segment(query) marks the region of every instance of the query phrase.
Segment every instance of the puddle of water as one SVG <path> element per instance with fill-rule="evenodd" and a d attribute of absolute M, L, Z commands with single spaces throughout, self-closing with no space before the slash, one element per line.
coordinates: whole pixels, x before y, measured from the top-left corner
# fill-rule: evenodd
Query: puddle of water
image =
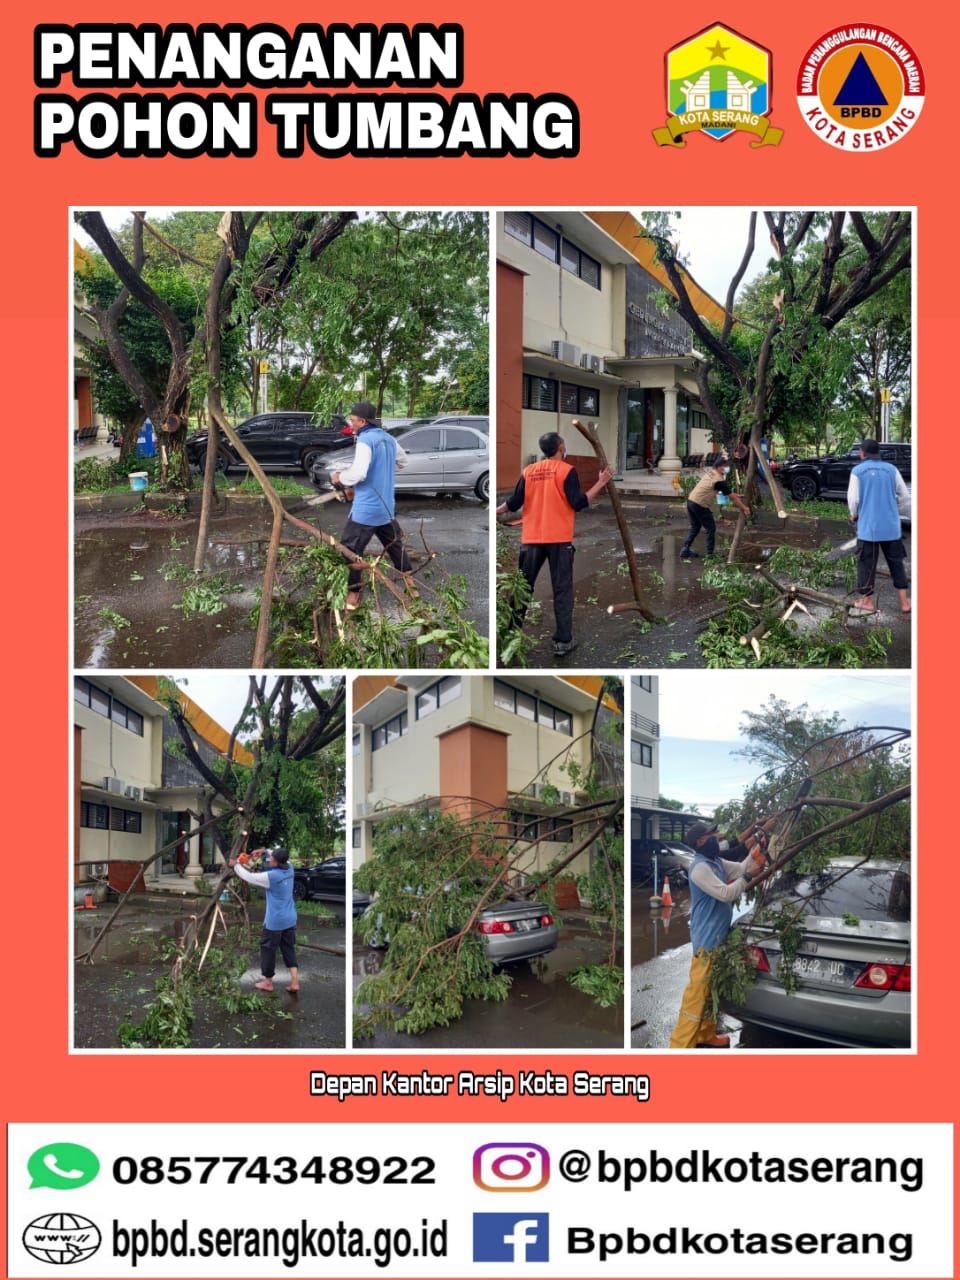
<path fill-rule="evenodd" d="M 258 1011 L 230 1014 L 210 1000 L 197 1000 L 192 1035 L 192 1048 L 341 1048 L 345 1042 L 345 958 L 316 949 L 316 945 L 343 947 L 343 927 L 324 928 L 305 916 L 298 927 L 298 955 L 302 992 L 295 998 L 285 991 L 286 971 L 278 964 L 277 995 L 264 999 L 264 1007 Z M 165 900 L 139 899 L 118 919 L 90 965 L 78 960 L 74 968 L 74 1042 L 80 1048 L 119 1048 L 117 1030 L 121 1022 L 140 1022 L 154 997 L 156 979 L 169 973 L 169 963 L 158 956 L 158 945 L 166 938 L 181 938 L 189 923 L 194 904 Z M 75 913 L 75 955 L 85 952 L 106 922 L 112 908 L 104 908 L 96 913 Z M 239 986 L 247 992 L 258 975 L 257 948 L 259 929 L 255 925 L 248 944 L 250 965 Z M 289 1015 L 279 1019 L 273 1010 Z"/>
<path fill-rule="evenodd" d="M 568 657 L 555 659 L 551 651 L 554 620 L 548 569 L 543 568 L 534 594 L 541 607 L 531 612 L 526 628 L 531 640 L 529 666 L 594 668 L 629 666 L 655 668 L 667 666 L 702 667 L 706 664 L 696 641 L 708 618 L 723 606 L 713 589 L 702 586 L 703 560 L 681 563 L 679 553 L 687 532 L 686 517 L 677 511 L 668 527 L 661 521 L 633 530 L 645 602 L 650 610 L 665 621 L 644 632 L 641 616 L 634 610 L 609 615 L 609 605 L 629 604 L 634 598 L 621 542 L 613 517 L 599 511 L 578 526 L 576 538 L 574 632 L 579 647 Z M 839 545 L 849 536 L 791 529 L 770 530 L 762 527 L 749 530 L 740 555 L 747 564 L 761 563 L 779 545 L 811 550 L 822 545 L 828 536 Z M 880 624 L 892 626 L 894 637 L 887 662 L 892 668 L 911 666 L 910 623 L 889 609 L 879 615 Z M 810 603 L 810 616 L 796 610 L 792 617 L 802 629 L 815 627 L 829 612 Z M 733 532 L 724 524 L 718 530 L 717 553 L 725 554 Z M 850 636 L 865 635 L 862 619 L 850 623 Z M 642 518 L 627 516 L 633 525 L 642 525 Z M 705 549 L 702 535 L 697 546 L 702 556 Z"/>
<path fill-rule="evenodd" d="M 220 613 L 185 618 L 179 608 L 187 577 L 164 581 L 163 567 L 172 563 L 192 571 L 197 518 L 173 521 L 139 512 L 116 515 L 84 515 L 77 518 L 75 536 L 75 663 L 79 668 L 112 667 L 124 668 L 247 667 L 253 654 L 254 632 L 249 615 L 255 601 L 272 520 L 262 503 L 214 519 L 208 546 L 206 572 L 224 576 L 231 588 Z M 423 549 L 419 526 L 431 525 L 430 546 L 448 572 L 464 574 L 468 581 L 467 617 L 485 632 L 487 624 L 487 532 L 480 504 L 445 503 L 420 499 L 397 507 L 414 560 Z M 301 517 L 339 538 L 346 512 L 320 508 L 307 509 Z"/>

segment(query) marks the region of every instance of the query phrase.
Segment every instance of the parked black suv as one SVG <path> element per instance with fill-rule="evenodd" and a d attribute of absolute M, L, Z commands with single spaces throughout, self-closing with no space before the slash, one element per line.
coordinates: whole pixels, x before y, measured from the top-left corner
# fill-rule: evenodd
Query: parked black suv
<path fill-rule="evenodd" d="M 309 473 L 310 467 L 329 450 L 343 447 L 349 440 L 344 431 L 346 421 L 335 416 L 330 426 L 315 425 L 312 413 L 303 411 L 279 411 L 260 413 L 246 420 L 235 430 L 254 457 L 266 470 L 295 470 Z M 205 468 L 208 434 L 200 431 L 189 437 L 186 443 L 188 462 L 200 471 Z M 235 467 L 246 467 L 230 442 L 221 434 L 216 468 L 223 472 Z"/>
<path fill-rule="evenodd" d="M 830 499 L 845 499 L 852 469 L 861 461 L 859 446 L 855 446 L 843 454 L 818 458 L 791 460 L 779 463 L 775 475 L 781 487 L 789 491 L 796 501 L 806 501 L 819 497 Z M 912 445 L 908 443 L 880 443 L 880 459 L 894 464 L 908 483 L 912 477 Z"/>
<path fill-rule="evenodd" d="M 348 877 L 346 857 L 336 856 L 309 868 L 295 867 L 293 893 L 295 900 L 315 899 L 346 903 Z M 357 917 L 370 905 L 371 895 L 354 890 L 352 894 L 352 914 Z"/>

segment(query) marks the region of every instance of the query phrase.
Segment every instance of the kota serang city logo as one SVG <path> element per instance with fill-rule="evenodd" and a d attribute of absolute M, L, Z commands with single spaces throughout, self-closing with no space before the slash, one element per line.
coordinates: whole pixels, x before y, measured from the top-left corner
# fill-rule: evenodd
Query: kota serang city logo
<path fill-rule="evenodd" d="M 860 152 L 877 151 L 899 141 L 914 126 L 923 106 L 925 90 L 923 71 L 914 51 L 900 36 L 881 28 L 864 25 L 835 28 L 821 35 L 808 50 L 798 71 L 797 92 L 799 106 L 805 122 L 824 143 L 845 151 Z"/>
<path fill-rule="evenodd" d="M 751 147 L 779 144 L 783 131 L 770 126 L 767 117 L 772 109 L 772 55 L 765 47 L 724 25 L 717 22 L 671 48 L 665 56 L 667 106 L 669 113 L 665 126 L 653 129 L 653 136 L 658 145 L 680 147 L 686 146 L 685 135 L 696 133 L 721 141 L 739 132 L 754 135 Z"/>

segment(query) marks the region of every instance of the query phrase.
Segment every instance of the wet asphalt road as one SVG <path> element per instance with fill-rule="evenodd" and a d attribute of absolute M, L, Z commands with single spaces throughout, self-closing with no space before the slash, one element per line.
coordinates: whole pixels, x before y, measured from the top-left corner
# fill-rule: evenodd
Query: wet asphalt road
<path fill-rule="evenodd" d="M 255 603 L 271 521 L 264 501 L 252 500 L 231 506 L 211 523 L 207 571 L 224 575 L 232 589 L 222 612 L 184 617 L 179 609 L 185 584 L 183 579 L 164 580 L 160 567 L 172 564 L 191 566 L 198 522 L 196 516 L 172 518 L 165 513 L 139 511 L 77 515 L 75 530 L 75 665 L 80 668 L 116 667 L 125 668 L 244 668 L 250 664 L 255 633 L 249 615 Z M 487 635 L 489 591 L 487 507 L 472 496 L 431 498 L 415 495 L 398 497 L 397 512 L 415 564 L 435 552 L 437 564 L 426 571 L 435 586 L 443 573 L 463 575 L 467 583 L 466 617 Z M 325 506 L 301 508 L 296 514 L 339 538 L 348 509 L 337 502 Z"/>
<path fill-rule="evenodd" d="M 548 566 L 541 571 L 525 630 L 531 641 L 528 666 L 602 670 L 625 666 L 654 669 L 673 666 L 703 668 L 706 664 L 696 640 L 709 619 L 723 606 L 715 591 L 702 585 L 703 561 L 683 564 L 678 556 L 688 528 L 686 513 L 677 505 L 625 503 L 624 508 L 638 562 L 641 584 L 648 608 L 663 621 L 648 629 L 637 611 L 607 614 L 608 605 L 632 602 L 633 595 L 620 533 L 609 503 L 601 503 L 578 514 L 576 528 L 574 635 L 579 647 L 563 659 L 552 654 L 554 622 Z M 836 547 L 850 539 L 849 526 L 843 524 L 844 504 L 838 504 L 838 520 L 818 524 L 808 518 L 789 518 L 785 525 L 764 522 L 749 526 L 742 545 L 742 559 L 758 563 L 784 543 L 809 550 L 828 541 Z M 900 614 L 898 598 L 888 577 L 878 576 L 879 613 L 871 617 L 851 616 L 846 623 L 846 635 L 864 640 L 873 626 L 889 626 L 894 634 L 887 665 L 898 669 L 911 667 L 911 622 Z M 718 523 L 717 553 L 722 553 L 729 545 L 734 526 L 733 516 L 721 516 Z M 516 556 L 520 545 L 521 528 L 507 526 L 507 535 Z M 819 622 L 829 611 L 811 604 L 812 622 Z M 695 548 L 704 553 L 703 534 Z M 911 546 L 907 534 L 908 570 Z"/>
<path fill-rule="evenodd" d="M 231 1013 L 211 1001 L 197 1001 L 190 1048 L 285 1049 L 344 1048 L 346 1032 L 345 956 L 331 954 L 326 948 L 344 950 L 346 933 L 342 918 L 326 925 L 317 917 L 301 913 L 297 931 L 300 992 L 293 996 L 287 991 L 288 975 L 278 956 L 274 994 L 262 996 L 263 1010 Z M 154 997 L 156 979 L 169 974 L 170 962 L 159 957 L 158 948 L 164 940 L 179 937 L 192 914 L 206 899 L 134 894 L 90 965 L 79 961 L 74 964 L 74 1046 L 83 1049 L 120 1048 L 117 1030 L 122 1022 L 140 1022 Z M 83 953 L 95 938 L 115 906 L 111 902 L 93 911 L 75 911 L 75 955 Z M 240 980 L 240 991 L 251 992 L 260 975 L 257 945 L 263 905 L 250 903 L 255 926 L 249 947 L 250 963 Z M 228 907 L 228 919 L 237 919 Z"/>
<path fill-rule="evenodd" d="M 373 1038 L 354 1041 L 355 1049 L 391 1050 L 486 1049 L 512 1050 L 521 1049 L 623 1049 L 624 1038 L 622 1006 L 604 1009 L 565 981 L 565 975 L 579 965 L 604 962 L 609 954 L 610 934 L 592 932 L 585 913 L 565 913 L 557 949 L 549 955 L 510 967 L 512 986 L 505 1002 L 467 1001 L 462 1019 L 448 1027 L 435 1028 L 420 1037 L 382 1030 Z M 379 972 L 385 953 L 368 948 L 358 940 L 353 951 L 354 989 L 366 977 Z"/>

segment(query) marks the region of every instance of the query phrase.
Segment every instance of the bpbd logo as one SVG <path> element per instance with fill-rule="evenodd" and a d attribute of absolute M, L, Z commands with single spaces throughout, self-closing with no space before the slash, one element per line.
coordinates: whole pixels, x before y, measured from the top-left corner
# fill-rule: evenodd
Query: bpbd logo
<path fill-rule="evenodd" d="M 475 1262 L 502 1262 L 518 1264 L 549 1261 L 549 1215 L 545 1213 L 474 1213 L 473 1218 L 473 1258 Z"/>
<path fill-rule="evenodd" d="M 667 106 L 670 114 L 664 127 L 653 129 L 654 140 L 661 146 L 684 147 L 686 134 L 699 133 L 720 141 L 740 132 L 755 135 L 752 147 L 780 144 L 782 130 L 771 127 L 766 117 L 772 108 L 772 55 L 765 47 L 723 24 L 716 23 L 671 47 L 665 56 Z"/>
<path fill-rule="evenodd" d="M 797 83 L 798 104 L 807 124 L 824 143 L 842 150 L 856 152 L 877 151 L 900 140 L 915 124 L 924 103 L 925 87 L 923 71 L 916 53 L 902 37 L 882 28 L 865 25 L 834 28 L 822 35 L 808 50 L 799 69 Z"/>

